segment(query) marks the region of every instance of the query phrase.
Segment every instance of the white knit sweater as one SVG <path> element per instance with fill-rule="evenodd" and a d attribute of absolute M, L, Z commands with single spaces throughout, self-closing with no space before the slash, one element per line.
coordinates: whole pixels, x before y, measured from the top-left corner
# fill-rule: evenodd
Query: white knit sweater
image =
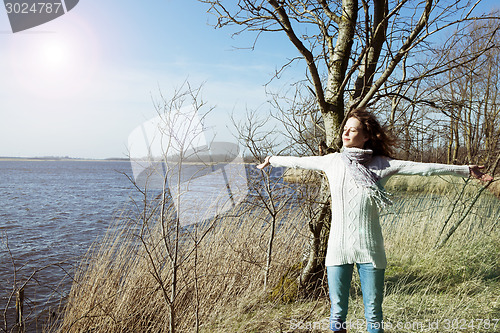
<path fill-rule="evenodd" d="M 302 157 L 280 156 L 272 156 L 269 161 L 274 166 L 278 166 L 324 171 L 328 179 L 331 193 L 332 211 L 331 225 L 325 262 L 326 266 L 331 266 L 352 263 L 372 263 L 377 268 L 385 268 L 387 263 L 379 217 L 379 211 L 376 204 L 370 196 L 366 188 L 357 185 L 341 158 L 340 152 L 321 156 Z M 384 185 L 389 177 L 396 174 L 409 175 L 443 175 L 447 174 L 465 177 L 469 177 L 469 167 L 443 164 L 424 163 L 396 160 L 381 156 L 374 156 L 371 162 L 366 166 L 380 177 L 380 183 Z"/>

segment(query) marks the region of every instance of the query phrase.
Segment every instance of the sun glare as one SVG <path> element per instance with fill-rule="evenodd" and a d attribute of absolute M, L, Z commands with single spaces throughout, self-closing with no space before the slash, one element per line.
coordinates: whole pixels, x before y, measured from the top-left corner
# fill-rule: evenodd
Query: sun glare
<path fill-rule="evenodd" d="M 75 24 L 67 26 L 56 31 L 38 34 L 26 34 L 16 35 L 10 46 L 10 59 L 14 82 L 27 93 L 32 93 L 45 99 L 62 98 L 69 98 L 75 96 L 86 89 L 91 85 L 92 77 L 96 70 L 97 64 L 97 48 L 94 42 L 94 37 L 84 25 Z M 74 17 L 72 23 L 79 23 Z"/>
<path fill-rule="evenodd" d="M 57 40 L 48 41 L 45 45 L 41 45 L 40 60 L 42 66 L 45 65 L 53 70 L 57 70 L 67 66 L 70 61 L 71 56 L 68 44 Z"/>

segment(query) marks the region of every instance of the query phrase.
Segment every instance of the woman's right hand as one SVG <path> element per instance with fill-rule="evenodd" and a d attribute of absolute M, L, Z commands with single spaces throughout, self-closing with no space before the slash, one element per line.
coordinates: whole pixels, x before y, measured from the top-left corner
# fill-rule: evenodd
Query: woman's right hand
<path fill-rule="evenodd" d="M 270 160 L 270 156 L 267 156 L 264 161 L 263 163 L 259 164 L 256 166 L 258 169 L 262 169 L 270 165 L 269 158 Z"/>

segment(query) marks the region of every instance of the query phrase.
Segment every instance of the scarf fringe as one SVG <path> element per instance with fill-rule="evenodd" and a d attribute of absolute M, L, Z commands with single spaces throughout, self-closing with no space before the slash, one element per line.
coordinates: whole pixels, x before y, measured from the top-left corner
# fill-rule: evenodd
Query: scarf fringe
<path fill-rule="evenodd" d="M 370 191 L 370 195 L 374 200 L 378 208 L 381 210 L 387 207 L 388 206 L 393 205 L 393 202 L 391 198 L 393 196 L 385 190 L 381 185 L 377 183 L 377 186 L 371 186 L 369 187 Z"/>
<path fill-rule="evenodd" d="M 381 210 L 392 204 L 391 196 L 379 182 L 379 177 L 364 164 L 371 162 L 373 151 L 368 149 L 352 148 L 344 148 L 342 155 L 342 160 L 343 160 L 358 186 L 364 187 L 368 189 L 370 196 L 375 202 L 378 208 Z"/>

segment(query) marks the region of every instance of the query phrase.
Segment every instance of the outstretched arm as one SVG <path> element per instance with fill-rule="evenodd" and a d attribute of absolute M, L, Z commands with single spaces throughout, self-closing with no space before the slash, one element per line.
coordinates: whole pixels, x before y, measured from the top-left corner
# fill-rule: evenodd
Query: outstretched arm
<path fill-rule="evenodd" d="M 471 176 L 484 182 L 492 181 L 493 179 L 493 177 L 489 175 L 482 172 L 480 171 L 486 167 L 482 166 L 474 165 L 470 165 L 469 167 L 470 173 Z"/>
<path fill-rule="evenodd" d="M 322 156 L 307 156 L 303 157 L 287 156 L 270 156 L 266 157 L 263 163 L 257 165 L 257 168 L 262 169 L 269 165 L 276 166 L 291 168 L 296 168 L 312 170 L 320 170 L 324 171 L 331 163 L 331 161 L 335 154 L 329 154 Z"/>
<path fill-rule="evenodd" d="M 388 158 L 381 158 L 376 161 L 380 164 L 374 166 L 375 172 L 379 171 L 382 178 L 389 177 L 396 174 L 407 175 L 420 175 L 424 176 L 439 175 L 454 175 L 464 177 L 472 177 L 480 180 L 486 182 L 493 180 L 491 176 L 482 172 L 485 166 L 469 165 L 456 165 L 433 163 L 425 163 L 392 159 Z"/>

